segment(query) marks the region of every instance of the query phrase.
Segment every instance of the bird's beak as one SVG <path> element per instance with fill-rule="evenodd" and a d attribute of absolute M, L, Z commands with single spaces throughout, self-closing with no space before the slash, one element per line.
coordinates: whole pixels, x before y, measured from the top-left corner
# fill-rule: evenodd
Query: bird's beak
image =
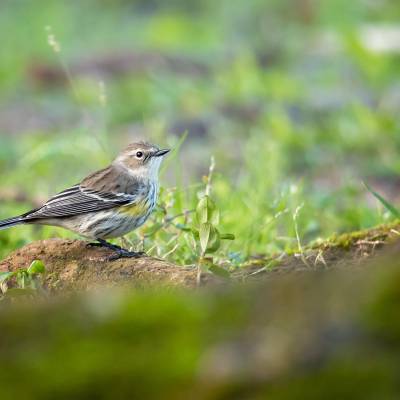
<path fill-rule="evenodd" d="M 153 155 L 153 156 L 158 157 L 163 156 L 170 152 L 170 149 L 163 149 L 156 151 Z"/>

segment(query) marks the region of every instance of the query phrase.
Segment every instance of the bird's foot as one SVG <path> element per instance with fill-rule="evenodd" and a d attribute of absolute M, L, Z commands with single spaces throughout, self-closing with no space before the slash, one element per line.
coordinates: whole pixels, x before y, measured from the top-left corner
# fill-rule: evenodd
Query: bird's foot
<path fill-rule="evenodd" d="M 97 247 L 103 247 L 103 244 L 102 244 L 98 242 L 90 242 L 86 244 L 87 249 L 88 248 Z"/>
<path fill-rule="evenodd" d="M 89 243 L 88 242 L 87 247 L 104 247 L 114 251 L 114 254 L 108 257 L 108 261 L 113 261 L 122 258 L 138 258 L 147 254 L 144 252 L 138 252 L 130 251 L 121 247 L 117 245 L 112 244 L 102 239 L 98 239 L 98 242 Z"/>
<path fill-rule="evenodd" d="M 139 252 L 129 251 L 125 249 L 121 248 L 117 249 L 114 249 L 115 253 L 109 257 L 108 256 L 108 261 L 113 261 L 117 260 L 121 258 L 139 258 L 146 255 L 146 253 L 144 252 Z"/>

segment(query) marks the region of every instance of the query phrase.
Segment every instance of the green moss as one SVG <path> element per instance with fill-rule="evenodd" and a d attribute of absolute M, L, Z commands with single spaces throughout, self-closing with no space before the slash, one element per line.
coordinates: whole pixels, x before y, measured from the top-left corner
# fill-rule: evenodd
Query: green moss
<path fill-rule="evenodd" d="M 347 249 L 358 241 L 361 240 L 384 240 L 390 237 L 396 237 L 396 234 L 394 234 L 393 229 L 398 229 L 400 223 L 399 219 L 390 223 L 380 225 L 376 228 L 368 229 L 346 233 L 339 235 L 334 235 L 328 239 L 325 245 L 328 246 L 335 246 L 342 247 Z"/>

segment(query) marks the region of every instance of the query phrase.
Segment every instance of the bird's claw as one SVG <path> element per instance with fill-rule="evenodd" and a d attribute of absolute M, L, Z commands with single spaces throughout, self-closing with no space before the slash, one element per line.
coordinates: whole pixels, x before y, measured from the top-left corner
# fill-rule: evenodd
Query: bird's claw
<path fill-rule="evenodd" d="M 86 245 L 88 248 L 95 247 L 103 247 L 113 251 L 115 253 L 106 259 L 109 261 L 114 261 L 121 258 L 138 258 L 142 256 L 146 255 L 146 253 L 141 251 L 141 252 L 130 251 L 121 247 L 99 239 L 99 241 L 97 242 L 89 243 Z"/>
<path fill-rule="evenodd" d="M 101 243 L 97 242 L 90 242 L 86 244 L 87 249 L 88 248 L 97 247 L 103 247 L 103 245 Z"/>
<path fill-rule="evenodd" d="M 118 249 L 120 250 L 115 250 L 115 254 L 112 255 L 108 257 L 108 261 L 113 261 L 117 260 L 121 258 L 139 258 L 147 254 L 144 252 L 138 252 L 130 251 L 123 249 Z"/>

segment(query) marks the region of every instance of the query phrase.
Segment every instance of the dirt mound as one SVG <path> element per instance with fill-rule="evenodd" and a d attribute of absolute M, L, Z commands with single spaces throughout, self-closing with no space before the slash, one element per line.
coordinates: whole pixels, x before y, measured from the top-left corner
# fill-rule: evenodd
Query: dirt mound
<path fill-rule="evenodd" d="M 111 286 L 118 284 L 128 283 L 137 286 L 150 286 L 154 284 L 161 284 L 167 286 L 181 286 L 185 287 L 195 285 L 196 277 L 196 271 L 192 268 L 176 266 L 165 261 L 145 256 L 135 259 L 121 259 L 113 261 L 108 261 L 108 256 L 112 254 L 111 250 L 100 248 L 87 248 L 87 242 L 76 240 L 50 239 L 32 243 L 12 253 L 0 263 L 0 271 L 11 271 L 29 266 L 33 260 L 42 260 L 47 270 L 45 281 L 46 286 L 51 289 L 62 289 L 66 288 L 85 289 L 100 285 Z"/>
<path fill-rule="evenodd" d="M 187 267 L 175 265 L 163 260 L 146 256 L 136 259 L 121 259 L 114 261 L 108 261 L 108 256 L 112 254 L 110 250 L 102 248 L 88 248 L 86 241 L 57 239 L 50 239 L 32 243 L 12 253 L 0 263 L 0 271 L 10 271 L 28 267 L 33 260 L 42 260 L 46 268 L 45 285 L 51 290 L 71 288 L 81 290 L 89 289 L 96 286 L 112 286 L 126 284 L 141 287 L 160 285 L 169 287 L 196 287 L 197 271 L 195 266 Z M 342 235 L 307 248 L 302 253 L 282 254 L 267 258 L 263 257 L 250 259 L 246 266 L 232 272 L 231 276 L 234 281 L 258 280 L 263 277 L 268 278 L 287 273 L 301 273 L 309 271 L 333 269 L 363 268 L 366 260 L 375 257 L 389 244 L 398 240 L 400 235 L 397 223 L 368 230 Z M 204 273 L 201 279 L 201 284 L 221 282 L 221 278 Z"/>

